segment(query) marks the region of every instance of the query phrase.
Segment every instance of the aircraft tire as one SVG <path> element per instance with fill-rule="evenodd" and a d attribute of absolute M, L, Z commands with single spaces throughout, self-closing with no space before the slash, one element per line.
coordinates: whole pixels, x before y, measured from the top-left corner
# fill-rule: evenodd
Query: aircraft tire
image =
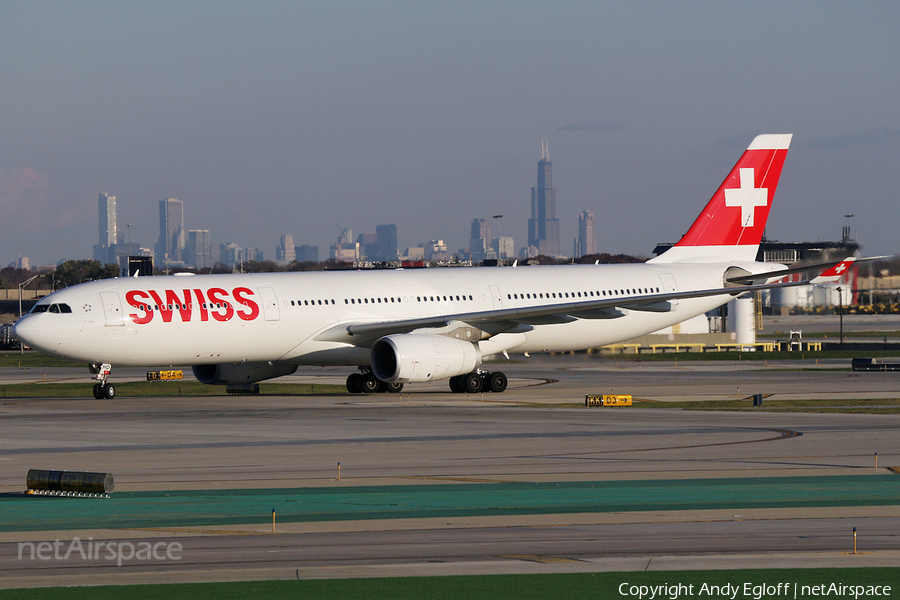
<path fill-rule="evenodd" d="M 492 372 L 487 375 L 485 383 L 490 392 L 501 393 L 507 389 L 508 381 L 506 376 L 501 372 Z"/>
<path fill-rule="evenodd" d="M 379 391 L 379 381 L 373 374 L 369 373 L 370 374 L 362 375 L 359 381 L 360 391 L 363 393 L 375 393 Z"/>
<path fill-rule="evenodd" d="M 395 382 L 386 382 L 379 380 L 379 383 L 377 393 L 399 393 L 403 387 L 403 383 Z"/>
<path fill-rule="evenodd" d="M 451 392 L 456 393 L 464 393 L 464 389 L 462 383 L 462 376 L 455 376 L 450 378 L 449 383 L 450 388 Z"/>
<path fill-rule="evenodd" d="M 361 393 L 362 389 L 360 383 L 362 376 L 358 373 L 353 373 L 347 378 L 346 385 L 347 389 L 349 393 L 356 394 Z"/>
<path fill-rule="evenodd" d="M 93 394 L 95 399 L 102 399 L 104 396 L 104 392 L 103 392 L 101 384 L 98 383 L 93 386 Z"/>
<path fill-rule="evenodd" d="M 484 381 L 480 375 L 476 373 L 469 373 L 469 374 L 462 376 L 462 384 L 464 393 L 474 394 L 482 392 L 484 388 Z"/>
<path fill-rule="evenodd" d="M 103 386 L 104 390 L 103 391 L 103 396 L 107 399 L 111 400 L 115 398 L 116 394 L 116 390 L 114 386 L 110 384 L 105 385 L 107 386 Z"/>

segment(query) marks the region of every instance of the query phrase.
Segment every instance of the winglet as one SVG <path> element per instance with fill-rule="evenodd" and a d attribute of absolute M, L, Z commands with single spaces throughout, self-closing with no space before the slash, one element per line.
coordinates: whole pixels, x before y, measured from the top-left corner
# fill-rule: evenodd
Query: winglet
<path fill-rule="evenodd" d="M 856 257 L 847 257 L 839 263 L 828 269 L 810 281 L 811 284 L 817 284 L 832 283 L 841 279 L 856 260 Z"/>

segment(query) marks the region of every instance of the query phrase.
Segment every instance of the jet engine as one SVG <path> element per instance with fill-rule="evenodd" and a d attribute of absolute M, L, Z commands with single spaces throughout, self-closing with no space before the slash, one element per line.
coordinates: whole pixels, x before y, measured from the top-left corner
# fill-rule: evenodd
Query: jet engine
<path fill-rule="evenodd" d="M 194 365 L 192 369 L 194 375 L 200 383 L 215 385 L 228 385 L 253 383 L 294 373 L 297 369 L 297 365 L 287 364 L 272 364 L 268 362 L 243 362 L 239 363 L 210 364 Z"/>
<path fill-rule="evenodd" d="M 481 364 L 481 352 L 479 346 L 474 343 L 437 335 L 409 334 L 397 334 L 380 338 L 373 344 L 371 352 L 371 366 L 373 374 L 379 379 L 386 382 L 425 382 L 452 377 L 472 372 Z"/>

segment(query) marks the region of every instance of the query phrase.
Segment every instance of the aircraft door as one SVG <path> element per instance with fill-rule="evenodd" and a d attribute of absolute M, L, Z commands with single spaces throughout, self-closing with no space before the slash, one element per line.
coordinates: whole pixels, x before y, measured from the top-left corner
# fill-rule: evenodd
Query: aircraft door
<path fill-rule="evenodd" d="M 674 277 L 671 273 L 659 273 L 659 277 L 662 283 L 662 288 L 663 293 L 672 293 L 677 291 L 676 283 Z M 673 306 L 677 306 L 678 302 L 677 298 L 669 301 Z"/>
<path fill-rule="evenodd" d="M 109 327 L 114 326 L 124 326 L 124 316 L 119 296 L 117 292 L 101 292 L 100 295 L 105 317 L 105 326 Z"/>
<path fill-rule="evenodd" d="M 502 297 L 498 286 L 494 285 L 488 285 L 491 293 L 493 304 L 493 309 L 503 309 Z"/>
<path fill-rule="evenodd" d="M 280 319 L 280 313 L 277 298 L 273 288 L 259 288 L 259 292 L 262 300 L 264 317 L 266 321 L 276 321 Z"/>

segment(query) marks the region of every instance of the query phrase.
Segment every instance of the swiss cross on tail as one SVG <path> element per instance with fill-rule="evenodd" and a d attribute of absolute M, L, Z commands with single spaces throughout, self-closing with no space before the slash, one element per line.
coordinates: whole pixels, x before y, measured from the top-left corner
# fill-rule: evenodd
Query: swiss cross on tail
<path fill-rule="evenodd" d="M 757 136 L 745 151 L 688 231 L 672 249 L 654 260 L 654 262 L 726 260 L 755 260 L 758 247 L 763 235 L 772 201 L 791 140 L 791 134 L 770 134 Z"/>
<path fill-rule="evenodd" d="M 754 227 L 754 207 L 768 207 L 768 190 L 764 188 L 754 188 L 754 168 L 740 168 L 740 188 L 729 188 L 724 190 L 725 198 L 725 206 L 730 207 L 740 207 L 741 211 L 740 221 L 743 227 Z"/>

